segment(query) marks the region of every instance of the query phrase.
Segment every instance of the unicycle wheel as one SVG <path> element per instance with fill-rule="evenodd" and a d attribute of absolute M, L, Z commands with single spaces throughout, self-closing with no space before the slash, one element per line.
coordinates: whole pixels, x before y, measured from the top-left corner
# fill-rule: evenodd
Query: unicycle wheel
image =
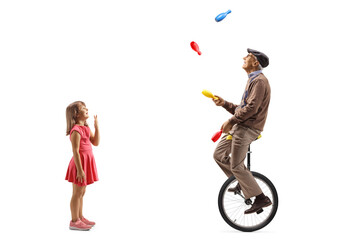
<path fill-rule="evenodd" d="M 261 174 L 256 172 L 252 172 L 253 176 L 265 195 L 269 197 L 273 204 L 260 210 L 255 213 L 249 214 L 244 214 L 244 211 L 250 208 L 256 197 L 250 199 L 246 199 L 241 192 L 233 193 L 235 192 L 228 192 L 228 189 L 235 187 L 238 182 L 234 176 L 231 177 L 225 182 L 220 190 L 218 198 L 218 205 L 221 215 L 225 221 L 232 227 L 240 231 L 249 232 L 258 230 L 264 227 L 270 223 L 274 217 L 277 211 L 278 205 L 278 197 L 277 192 L 274 186 L 268 178 Z"/>

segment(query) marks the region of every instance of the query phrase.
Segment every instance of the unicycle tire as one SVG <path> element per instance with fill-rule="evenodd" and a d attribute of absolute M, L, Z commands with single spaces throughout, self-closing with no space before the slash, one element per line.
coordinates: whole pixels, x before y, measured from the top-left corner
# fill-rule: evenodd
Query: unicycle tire
<path fill-rule="evenodd" d="M 258 230 L 264 227 L 270 223 L 274 217 L 277 211 L 278 205 L 278 195 L 276 190 L 274 186 L 270 180 L 263 175 L 256 172 L 252 172 L 255 179 L 259 185 L 265 195 L 269 197 L 273 204 L 264 208 L 256 213 L 248 214 L 244 214 L 244 211 L 251 207 L 250 203 L 254 202 L 255 197 L 251 198 L 250 201 L 243 196 L 242 192 L 238 193 L 228 192 L 228 189 L 236 186 L 237 182 L 238 182 L 234 176 L 227 179 L 221 188 L 219 193 L 218 200 L 218 205 L 221 215 L 227 224 L 236 229 L 245 232 L 250 232 Z"/>

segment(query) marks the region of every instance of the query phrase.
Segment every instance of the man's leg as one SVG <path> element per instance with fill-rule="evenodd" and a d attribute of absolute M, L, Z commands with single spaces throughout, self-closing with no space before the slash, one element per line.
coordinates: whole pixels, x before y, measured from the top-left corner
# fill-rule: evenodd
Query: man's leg
<path fill-rule="evenodd" d="M 228 177 L 233 176 L 233 174 L 230 169 L 230 158 L 229 154 L 231 153 L 231 140 L 226 140 L 226 136 L 228 135 L 224 135 L 221 139 L 216 148 L 214 152 L 214 158 L 217 163 L 226 175 Z"/>
<path fill-rule="evenodd" d="M 237 125 L 235 125 L 237 129 L 234 129 L 234 133 L 232 138 L 231 157 L 230 171 L 234 174 L 240 185 L 246 199 L 256 196 L 261 195 L 262 191 L 253 176 L 251 172 L 245 167 L 244 162 L 248 148 L 249 144 L 256 139 L 260 133 L 259 131 Z"/>

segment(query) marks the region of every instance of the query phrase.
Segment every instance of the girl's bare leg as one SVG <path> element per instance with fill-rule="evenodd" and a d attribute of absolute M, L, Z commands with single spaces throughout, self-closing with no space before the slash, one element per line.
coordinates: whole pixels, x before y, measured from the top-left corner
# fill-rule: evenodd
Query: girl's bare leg
<path fill-rule="evenodd" d="M 72 221 L 75 222 L 79 219 L 80 199 L 82 198 L 85 186 L 79 186 L 75 184 L 73 184 L 73 193 L 70 204 L 71 213 L 72 217 Z"/>
<path fill-rule="evenodd" d="M 85 185 L 82 191 L 82 193 L 80 199 L 79 213 L 79 217 L 81 220 L 83 216 L 82 212 L 83 206 L 83 198 L 86 190 L 86 186 Z"/>

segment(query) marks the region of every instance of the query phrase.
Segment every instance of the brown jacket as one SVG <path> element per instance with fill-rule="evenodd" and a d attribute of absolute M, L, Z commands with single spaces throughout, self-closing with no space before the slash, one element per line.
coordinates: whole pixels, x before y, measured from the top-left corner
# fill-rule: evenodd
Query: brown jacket
<path fill-rule="evenodd" d="M 239 124 L 246 127 L 250 127 L 258 130 L 263 131 L 267 115 L 270 99 L 271 91 L 269 83 L 265 75 L 261 73 L 253 79 L 249 79 L 246 86 L 240 105 L 236 105 L 232 103 L 225 101 L 224 108 L 232 114 L 235 115 L 229 119 L 231 124 Z"/>

